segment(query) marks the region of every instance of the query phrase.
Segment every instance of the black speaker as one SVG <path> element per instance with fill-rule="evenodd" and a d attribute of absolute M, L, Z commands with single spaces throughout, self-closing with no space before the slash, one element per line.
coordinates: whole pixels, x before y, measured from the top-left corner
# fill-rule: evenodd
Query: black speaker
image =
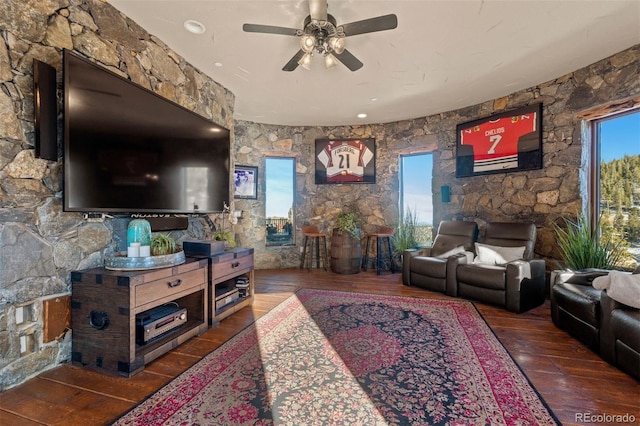
<path fill-rule="evenodd" d="M 33 66 L 34 96 L 34 107 L 35 117 L 34 121 L 35 129 L 35 157 L 53 161 L 57 161 L 58 157 L 57 142 L 57 117 L 56 74 L 55 68 L 34 58 Z"/>
<path fill-rule="evenodd" d="M 446 185 L 442 186 L 441 187 L 441 198 L 443 203 L 449 203 L 450 201 L 450 187 Z"/>

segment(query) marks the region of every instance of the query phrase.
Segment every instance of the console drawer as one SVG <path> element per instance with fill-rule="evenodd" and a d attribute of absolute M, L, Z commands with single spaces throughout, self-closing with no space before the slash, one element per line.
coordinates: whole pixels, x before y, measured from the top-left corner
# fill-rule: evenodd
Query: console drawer
<path fill-rule="evenodd" d="M 206 269 L 198 269 L 191 271 L 142 284 L 135 286 L 135 306 L 140 307 L 146 304 L 168 297 L 172 297 L 183 292 L 199 286 L 204 286 L 207 280 L 205 273 Z"/>
<path fill-rule="evenodd" d="M 253 268 L 253 256 L 243 256 L 245 257 L 234 258 L 218 263 L 213 263 L 210 265 L 211 269 L 211 275 L 215 281 L 219 281 L 230 275 L 234 276 L 243 271 L 250 270 Z"/>

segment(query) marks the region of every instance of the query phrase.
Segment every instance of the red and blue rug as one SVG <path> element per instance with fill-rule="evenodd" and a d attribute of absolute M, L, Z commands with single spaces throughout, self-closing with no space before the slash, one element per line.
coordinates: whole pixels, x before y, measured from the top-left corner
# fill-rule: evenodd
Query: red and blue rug
<path fill-rule="evenodd" d="M 461 300 L 428 300 L 415 298 L 315 290 L 301 290 L 220 347 L 117 421 L 118 425 L 411 425 L 558 425 L 553 415 L 472 304 Z"/>

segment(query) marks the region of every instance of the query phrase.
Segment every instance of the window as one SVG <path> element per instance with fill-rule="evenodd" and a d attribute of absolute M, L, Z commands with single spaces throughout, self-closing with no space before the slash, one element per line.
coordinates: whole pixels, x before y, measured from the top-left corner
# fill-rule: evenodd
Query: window
<path fill-rule="evenodd" d="M 591 194 L 591 210 L 594 218 L 601 218 L 601 235 L 610 235 L 620 240 L 628 255 L 618 267 L 635 268 L 640 260 L 640 110 L 636 110 L 594 121 L 594 141 L 592 166 L 594 170 Z"/>
<path fill-rule="evenodd" d="M 280 246 L 293 245 L 295 240 L 294 235 L 294 215 L 293 208 L 295 181 L 295 159 L 283 157 L 267 157 L 265 166 L 266 190 L 266 246 Z"/>
<path fill-rule="evenodd" d="M 431 153 L 419 153 L 421 154 L 404 155 L 400 156 L 400 211 L 401 219 L 406 219 L 408 215 L 412 215 L 417 225 L 416 234 L 416 238 L 419 245 L 429 245 L 432 237 L 433 217 L 432 184 L 433 156 Z"/>

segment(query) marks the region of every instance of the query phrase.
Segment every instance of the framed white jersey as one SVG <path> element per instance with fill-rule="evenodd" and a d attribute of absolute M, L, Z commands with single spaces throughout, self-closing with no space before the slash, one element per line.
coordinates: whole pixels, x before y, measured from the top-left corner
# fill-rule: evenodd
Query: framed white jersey
<path fill-rule="evenodd" d="M 542 103 L 529 106 L 466 123 L 457 126 L 456 177 L 462 177 L 494 173 L 535 169 L 542 169 Z"/>
<path fill-rule="evenodd" d="M 316 173 L 315 178 L 316 184 L 364 183 L 375 183 L 375 139 L 371 138 L 363 139 L 316 139 Z"/>

